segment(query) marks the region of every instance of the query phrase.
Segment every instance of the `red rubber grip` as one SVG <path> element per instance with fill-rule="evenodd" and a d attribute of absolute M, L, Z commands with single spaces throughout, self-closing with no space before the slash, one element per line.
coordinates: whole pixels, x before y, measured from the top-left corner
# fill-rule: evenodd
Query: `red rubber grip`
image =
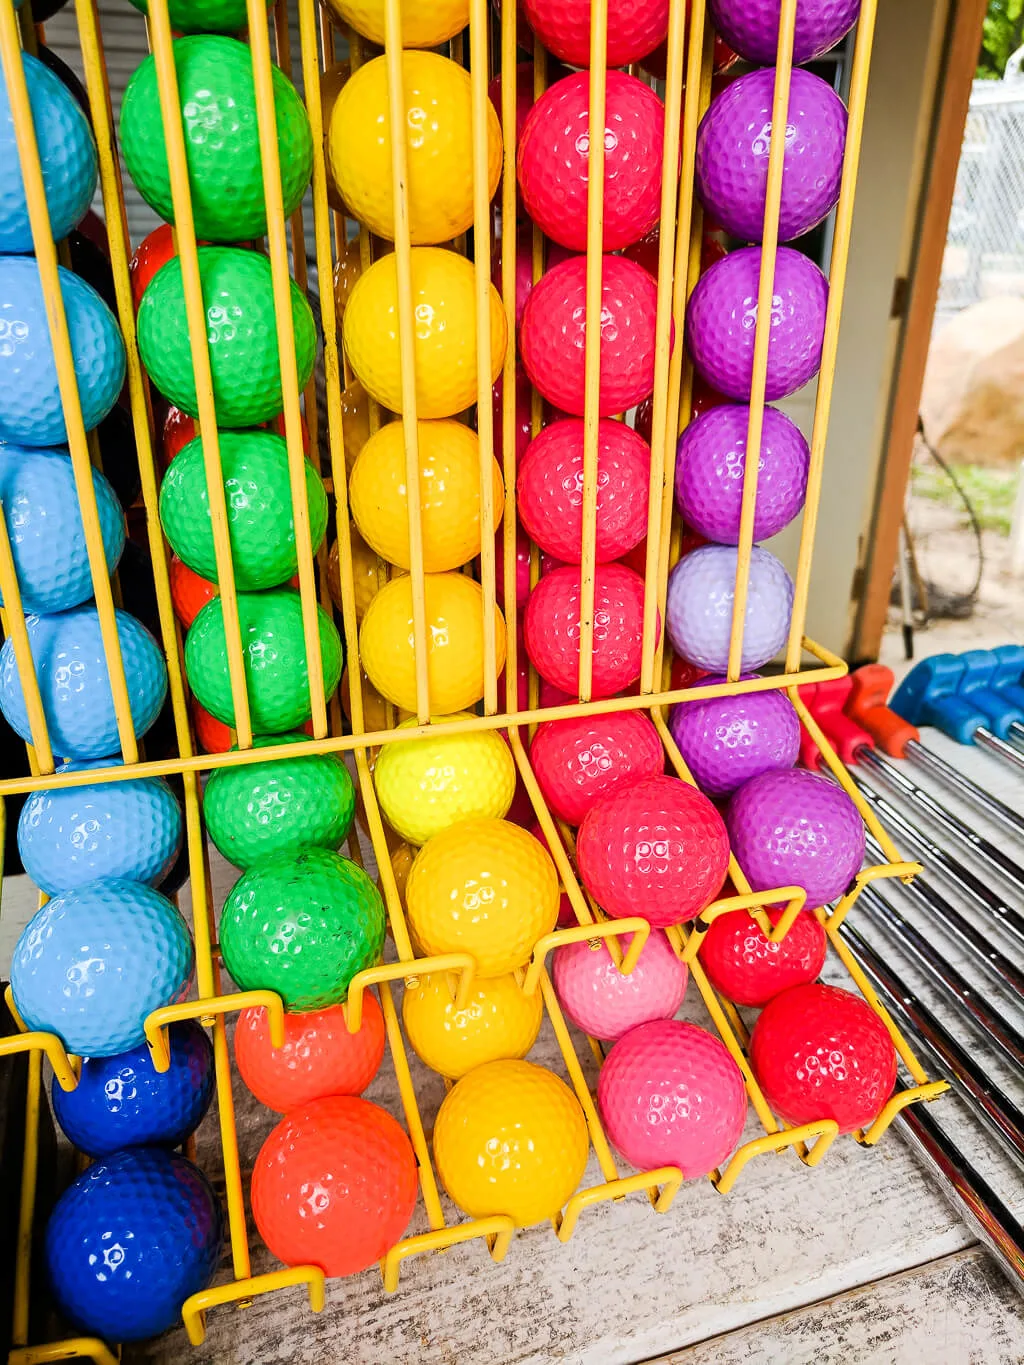
<path fill-rule="evenodd" d="M 813 701 L 809 706 L 812 714 L 843 763 L 848 766 L 856 761 L 858 751 L 864 748 L 874 748 L 874 741 L 871 735 L 844 712 L 850 693 L 851 681 L 848 675 L 840 678 L 818 683 Z"/>
<path fill-rule="evenodd" d="M 817 744 L 801 720 L 800 731 L 800 747 L 799 754 L 801 765 L 812 771 L 817 771 L 821 768 L 823 760 Z M 797 690 L 802 701 L 813 714 L 814 708 L 814 701 L 818 685 L 813 683 L 799 686 Z"/>
<path fill-rule="evenodd" d="M 920 739 L 919 730 L 890 709 L 887 703 L 894 681 L 894 675 L 888 667 L 880 664 L 867 664 L 856 670 L 850 677 L 851 686 L 845 714 L 871 735 L 877 745 L 890 757 L 904 758 L 907 744 Z"/>

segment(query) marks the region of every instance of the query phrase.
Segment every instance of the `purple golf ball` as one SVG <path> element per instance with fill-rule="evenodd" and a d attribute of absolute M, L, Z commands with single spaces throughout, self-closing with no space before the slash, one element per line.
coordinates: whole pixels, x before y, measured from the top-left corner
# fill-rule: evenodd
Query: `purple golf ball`
<path fill-rule="evenodd" d="M 715 30 L 741 57 L 758 66 L 774 65 L 777 53 L 781 0 L 709 0 L 709 11 Z M 852 27 L 858 18 L 861 0 L 801 0 L 797 6 L 792 63 L 799 65 L 809 62 L 836 45 Z"/>
<path fill-rule="evenodd" d="M 699 126 L 696 148 L 696 190 L 707 213 L 731 235 L 751 243 L 762 241 L 775 84 L 774 68 L 753 71 L 733 81 L 712 103 Z M 846 108 L 831 87 L 812 72 L 793 70 L 786 129 L 778 240 L 789 241 L 804 234 L 826 217 L 839 198 L 847 120 Z"/>
<path fill-rule="evenodd" d="M 686 428 L 678 440 L 675 473 L 675 500 L 685 522 L 706 539 L 723 544 L 738 544 L 750 407 L 724 404 L 701 415 Z M 795 424 L 776 408 L 764 408 L 753 538 L 760 541 L 777 534 L 797 515 L 804 503 L 809 462 L 808 444 Z"/>
<path fill-rule="evenodd" d="M 800 722 L 791 701 L 780 690 L 681 702 L 670 713 L 669 728 L 686 763 L 701 789 L 712 798 L 729 795 L 749 780 L 765 772 L 792 768 L 799 754 Z M 702 679 L 698 686 L 709 686 L 727 681 L 723 675 Z M 759 676 L 745 673 L 743 679 Z"/>
<path fill-rule="evenodd" d="M 761 247 L 747 247 L 731 252 L 712 266 L 697 282 L 686 311 L 686 342 L 695 365 L 704 381 L 723 396 L 742 402 L 750 401 L 761 253 Z M 769 338 L 766 399 L 773 401 L 793 393 L 812 378 L 820 366 L 829 284 L 818 266 L 793 248 L 779 247 L 777 255 Z"/>
<path fill-rule="evenodd" d="M 736 547 L 706 544 L 685 556 L 673 569 L 669 577 L 666 610 L 666 631 L 676 653 L 693 664 L 718 674 L 727 671 L 737 557 Z M 756 545 L 752 549 L 746 608 L 741 665 L 745 671 L 755 670 L 773 658 L 786 641 L 792 609 L 793 583 L 788 573 L 775 555 Z"/>
<path fill-rule="evenodd" d="M 792 885 L 803 887 L 807 894 L 806 908 L 811 909 L 828 904 L 844 893 L 863 864 L 866 833 L 860 816 L 851 798 L 830 777 L 800 769 L 766 772 L 750 780 L 732 796 L 725 815 L 732 851 L 753 889 L 763 890 Z"/>

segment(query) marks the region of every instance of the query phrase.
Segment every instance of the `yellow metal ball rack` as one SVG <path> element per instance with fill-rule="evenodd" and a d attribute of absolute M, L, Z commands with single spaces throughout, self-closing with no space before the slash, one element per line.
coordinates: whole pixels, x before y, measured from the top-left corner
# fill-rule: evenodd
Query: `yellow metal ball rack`
<path fill-rule="evenodd" d="M 645 920 L 607 920 L 581 890 L 571 867 L 572 838 L 546 808 L 529 760 L 525 734 L 543 720 L 630 709 L 648 711 L 680 779 L 692 781 L 665 722 L 666 706 L 700 696 L 783 689 L 888 860 L 862 871 L 834 909 L 817 911 L 832 948 L 889 1031 L 910 1081 L 856 1141 L 876 1144 L 902 1108 L 946 1089 L 930 1080 L 838 934 L 838 926 L 869 881 L 912 877 L 921 867 L 903 860 L 808 712 L 797 689 L 844 675 L 847 666 L 804 633 L 877 0 L 863 0 L 853 56 L 842 189 L 836 215 L 823 355 L 814 414 L 809 477 L 784 670 L 779 675 L 739 682 L 770 333 L 767 324 L 778 240 L 784 139 L 772 139 L 728 682 L 699 690 L 669 687 L 663 621 L 668 567 L 679 553 L 679 525 L 673 519 L 674 442 L 689 418 L 692 374 L 682 343 L 685 302 L 698 278 L 701 208 L 692 194 L 696 129 L 710 98 L 713 35 L 705 20 L 705 0 L 671 0 L 665 122 L 642 669 L 637 695 L 592 700 L 604 138 L 592 136 L 588 208 L 585 479 L 578 701 L 541 710 L 531 673 L 528 710 L 517 709 L 515 251 L 502 252 L 502 294 L 510 339 L 502 370 L 507 709 L 502 710 L 495 648 L 495 518 L 489 465 L 494 447 L 488 314 L 494 220 L 487 193 L 486 113 L 491 70 L 501 70 L 502 221 L 515 222 L 516 5 L 504 4 L 493 52 L 489 0 L 469 0 L 482 547 L 479 564 L 487 664 L 482 712 L 448 730 L 502 729 L 579 924 L 544 936 L 522 974 L 523 989 L 541 992 L 574 1091 L 584 1109 L 602 1182 L 577 1192 L 554 1222 L 554 1233 L 566 1241 L 591 1204 L 644 1192 L 657 1212 L 667 1212 L 684 1182 L 678 1167 L 621 1175 L 546 969 L 546 957 L 560 944 L 603 939 L 627 973 L 649 933 Z M 89 464 L 98 451 L 84 429 L 20 50 L 38 42 L 28 3 L 0 0 L 0 38 L 125 766 L 55 774 L 4 517 L 0 516 L 2 626 L 15 649 L 31 724 L 30 777 L 0 782 L 0 795 L 146 776 L 181 774 L 196 948 L 196 999 L 156 1011 L 146 1025 L 157 1068 L 167 1068 L 166 1027 L 172 1020 L 196 1018 L 212 1032 L 231 1256 L 231 1276 L 183 1304 L 186 1329 L 200 1343 L 208 1310 L 305 1284 L 314 1312 L 324 1301 L 324 1275 L 315 1265 L 252 1275 L 225 1016 L 254 1003 L 268 1006 L 273 1034 L 283 1037 L 281 1002 L 272 992 L 223 993 L 203 822 L 200 774 L 221 766 L 260 763 L 270 752 L 253 748 L 206 331 L 167 0 L 148 0 L 148 42 L 155 54 L 223 606 L 238 750 L 223 754 L 196 753 L 159 516 L 149 386 L 138 357 L 128 263 L 131 254 L 96 0 L 76 0 L 77 24 L 97 149 L 178 754 L 146 762 L 134 732 Z M 506 1216 L 455 1222 L 442 1206 L 391 985 L 440 969 L 458 972 L 464 999 L 476 966 L 467 954 L 419 958 L 409 935 L 370 767 L 378 745 L 413 742 L 430 732 L 405 140 L 392 139 L 417 700 L 416 725 L 397 730 L 389 707 L 379 728 L 366 728 L 345 472 L 347 396 L 332 282 L 335 260 L 353 261 L 343 218 L 328 205 L 320 73 L 334 62 L 335 29 L 313 0 L 298 0 L 300 68 L 313 133 L 313 227 L 324 331 L 329 467 L 321 471 L 334 500 L 352 726 L 344 734 L 339 698 L 324 696 L 316 625 L 317 600 L 330 610 L 326 548 L 313 556 L 303 478 L 303 407 L 318 467 L 320 446 L 313 382 L 299 394 L 289 305 L 289 245 L 299 288 L 306 288 L 306 247 L 301 209 L 284 221 L 271 83 L 271 26 L 281 67 L 292 73 L 286 1 L 247 0 L 313 725 L 313 738 L 274 748 L 273 757 L 348 752 L 355 762 L 362 816 L 376 858 L 397 959 L 365 971 L 352 984 L 347 1003 L 349 1027 L 358 1029 L 365 990 L 378 990 L 429 1232 L 404 1238 L 381 1263 L 385 1287 L 394 1290 L 403 1260 L 480 1237 L 496 1261 L 508 1252 L 514 1229 Z M 700 967 L 700 942 L 718 914 L 746 908 L 776 940 L 783 938 L 805 899 L 793 886 L 753 894 L 734 859 L 729 866 L 738 895 L 714 903 L 689 927 L 668 931 L 741 1072 L 762 1132 L 708 1178 L 725 1195 L 748 1163 L 788 1147 L 814 1167 L 838 1136 L 833 1120 L 788 1128 L 766 1104 L 743 1052 L 748 1037 L 734 1006 L 716 996 Z M 44 1055 L 69 1090 L 77 1070 L 56 1035 L 25 1032 L 0 1042 L 0 1054 L 30 1053 L 11 1365 L 90 1357 L 100 1365 L 116 1361 L 116 1348 L 92 1338 L 29 1342 L 30 1261 Z M 608 0 L 593 0 L 590 68 L 591 127 L 603 128 Z M 773 126 L 786 126 L 797 0 L 782 0 Z M 402 123 L 401 0 L 384 0 L 392 127 Z M 372 261 L 373 243 L 363 226 L 358 247 L 362 269 Z M 773 930 L 762 907 L 784 901 L 788 909 Z M 534 53 L 537 93 L 545 87 L 545 52 Z M 364 57 L 359 35 L 347 35 L 354 69 Z M 543 241 L 534 231 L 534 276 L 543 268 Z M 464 34 L 452 39 L 452 56 L 463 58 Z"/>

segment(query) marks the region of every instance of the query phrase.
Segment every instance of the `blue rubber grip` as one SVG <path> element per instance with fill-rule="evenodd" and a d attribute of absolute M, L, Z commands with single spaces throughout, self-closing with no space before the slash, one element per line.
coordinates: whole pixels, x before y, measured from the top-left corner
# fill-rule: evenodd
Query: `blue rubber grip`
<path fill-rule="evenodd" d="M 962 744 L 970 744 L 977 729 L 987 726 L 987 717 L 968 699 L 957 694 L 964 667 L 959 657 L 949 654 L 939 654 L 919 662 L 898 687 L 891 700 L 890 709 L 915 726 L 933 726 Z"/>
<path fill-rule="evenodd" d="M 996 666 L 991 685 L 1008 699 L 1018 706 L 1024 707 L 1024 686 L 1021 681 L 1024 677 L 1024 646 L 1010 644 L 998 647 L 991 651 L 996 659 Z"/>
<path fill-rule="evenodd" d="M 969 699 L 987 718 L 989 728 L 999 737 L 1005 739 L 1014 723 L 1024 723 L 1024 710 L 1002 691 L 995 688 L 994 681 L 998 661 L 991 650 L 967 650 L 959 656 L 964 669 L 959 681 L 958 694 Z"/>

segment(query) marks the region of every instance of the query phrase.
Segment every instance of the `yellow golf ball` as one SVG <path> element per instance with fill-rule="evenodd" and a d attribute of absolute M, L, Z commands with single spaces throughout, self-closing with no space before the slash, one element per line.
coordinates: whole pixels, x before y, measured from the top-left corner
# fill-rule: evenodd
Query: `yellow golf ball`
<path fill-rule="evenodd" d="M 484 695 L 483 595 L 479 584 L 461 573 L 425 574 L 429 698 L 431 709 L 439 715 L 472 708 Z M 383 586 L 368 604 L 360 632 L 360 652 L 363 666 L 377 690 L 386 698 L 407 711 L 416 711 L 415 651 L 411 576 L 404 574 Z M 505 662 L 505 625 L 500 610 L 495 606 L 496 666 L 499 673 Z"/>
<path fill-rule="evenodd" d="M 502 819 L 463 820 L 430 839 L 415 858 L 407 886 L 408 911 L 411 928 L 425 955 L 468 952 L 476 959 L 478 975 L 485 978 L 505 974 L 526 963 L 539 939 L 555 927 L 560 898 L 558 877 L 552 860 L 539 841 L 522 828 Z"/>
<path fill-rule="evenodd" d="M 333 280 L 337 323 L 342 322 L 349 296 L 356 281 L 362 272 L 360 245 L 357 237 L 346 242 L 334 267 Z M 347 448 L 348 442 L 348 434 L 347 429 L 345 433 Z M 365 394 L 362 401 L 365 408 Z"/>
<path fill-rule="evenodd" d="M 342 414 L 346 473 L 350 474 L 358 456 L 369 437 L 369 407 L 366 392 L 358 381 L 353 379 L 342 392 Z"/>
<path fill-rule="evenodd" d="M 460 820 L 482 817 L 501 818 L 508 812 L 516 786 L 516 766 L 506 742 L 494 731 L 445 734 L 444 722 L 469 718 L 463 712 L 453 716 L 433 718 L 435 727 L 430 735 L 415 742 L 383 744 L 374 769 L 374 780 L 381 809 L 389 824 L 411 844 L 421 845 Z M 415 719 L 403 723 L 402 729 L 416 723 Z"/>
<path fill-rule="evenodd" d="M 461 422 L 450 420 L 417 422 L 422 560 L 425 572 L 438 573 L 459 567 L 478 555 L 481 547 L 479 442 L 476 433 Z M 401 421 L 382 426 L 365 444 L 352 471 L 349 492 L 351 513 L 365 541 L 388 562 L 406 569 L 411 568 L 404 434 Z M 493 456 L 490 462 L 495 526 L 499 523 L 504 506 L 504 491 L 500 468 Z"/>
<path fill-rule="evenodd" d="M 435 47 L 446 41 L 469 24 L 469 0 L 404 0 L 400 7 L 401 21 L 401 47 L 424 48 Z M 328 8 L 344 23 L 349 25 L 364 37 L 381 46 L 385 44 L 385 0 L 327 0 Z"/>
<path fill-rule="evenodd" d="M 517 1226 L 527 1226 L 553 1217 L 568 1201 L 583 1178 L 588 1156 L 588 1130 L 582 1107 L 568 1086 L 549 1071 L 523 1060 L 498 1060 L 479 1067 L 460 1079 L 443 1101 L 434 1126 L 433 1147 L 438 1175 L 452 1200 L 471 1217 L 507 1214 Z"/>
<path fill-rule="evenodd" d="M 536 1040 L 541 1024 L 543 1011 L 540 991 L 527 997 L 513 974 L 473 982 L 467 1007 L 456 1009 L 457 976 L 452 973 L 433 973 L 420 978 L 416 987 L 406 987 L 403 1000 L 403 1022 L 410 1045 L 425 1065 L 451 1079 L 457 1079 L 478 1066 L 500 1059 L 525 1057 Z"/>
<path fill-rule="evenodd" d="M 409 226 L 412 245 L 431 245 L 450 241 L 473 225 L 472 91 L 469 73 L 454 62 L 433 52 L 405 51 L 402 55 L 403 93 L 406 114 L 402 126 L 406 143 Z M 329 175 L 353 216 L 384 240 L 394 240 L 395 228 L 392 176 L 392 147 L 387 59 L 380 56 L 360 67 L 339 92 L 330 118 L 327 145 Z M 494 195 L 500 177 L 502 156 L 500 127 L 493 106 L 487 102 L 488 198 Z"/>
<path fill-rule="evenodd" d="M 467 259 L 441 247 L 414 247 L 411 254 L 412 296 L 414 320 L 414 361 L 418 417 L 426 419 L 451 417 L 477 403 L 477 363 L 474 265 Z M 380 259 L 361 275 L 351 292 L 344 316 L 344 343 L 350 366 L 368 394 L 394 413 L 403 411 L 396 261 L 393 251 Z M 502 367 L 507 339 L 506 323 L 499 294 L 492 284 L 489 289 L 491 371 L 487 382 L 492 386 Z"/>

